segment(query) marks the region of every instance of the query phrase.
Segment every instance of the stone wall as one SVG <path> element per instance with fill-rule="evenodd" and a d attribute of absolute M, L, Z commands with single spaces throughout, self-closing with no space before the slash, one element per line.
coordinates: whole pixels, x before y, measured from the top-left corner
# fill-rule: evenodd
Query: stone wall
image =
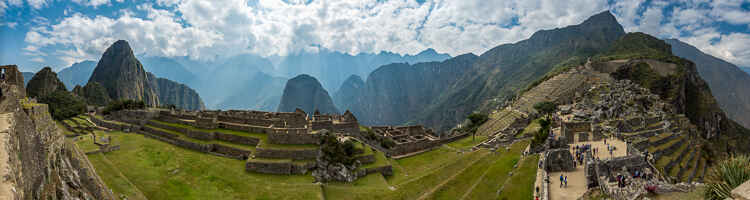
<path fill-rule="evenodd" d="M 359 156 L 355 158 L 356 160 L 360 161 L 360 163 L 364 165 L 364 164 L 368 164 L 373 163 L 376 161 L 375 155 L 374 154 L 370 154 L 370 155 Z"/>
<path fill-rule="evenodd" d="M 179 137 L 178 136 L 178 135 L 155 129 L 150 127 L 145 126 L 141 128 L 143 129 L 143 131 L 153 134 L 157 136 L 163 137 L 171 139 Z"/>
<path fill-rule="evenodd" d="M 252 137 L 241 136 L 229 134 L 227 134 L 219 132 L 216 132 L 212 135 L 214 135 L 216 140 L 224 141 L 239 144 L 243 144 L 252 146 L 256 146 L 260 141 L 260 139 Z"/>
<path fill-rule="evenodd" d="M 375 167 L 369 168 L 365 168 L 364 170 L 366 175 L 373 173 L 380 173 L 384 176 L 389 177 L 387 176 L 392 176 L 393 174 L 392 166 L 391 165 L 387 165 L 385 166 Z"/>
<path fill-rule="evenodd" d="M 144 127 L 144 130 L 138 133 L 176 146 L 204 153 L 207 153 L 219 156 L 243 160 L 247 159 L 251 155 L 251 151 L 244 150 L 236 148 L 218 144 L 204 144 L 196 143 L 184 140 L 177 137 L 169 137 L 165 135 L 161 135 L 165 133 L 155 129 Z"/>
<path fill-rule="evenodd" d="M 310 162 L 303 164 L 297 164 L 290 162 L 267 162 L 250 160 L 246 164 L 246 171 L 250 172 L 254 172 L 272 174 L 280 174 L 284 175 L 297 174 L 304 174 L 308 171 L 315 167 L 315 162 Z"/>
<path fill-rule="evenodd" d="M 274 149 L 260 148 L 256 148 L 256 156 L 262 158 L 287 158 L 295 160 L 304 160 L 315 159 L 318 154 L 318 148 L 312 149 Z"/>
<path fill-rule="evenodd" d="M 238 159 L 242 160 L 246 160 L 251 154 L 253 152 L 246 150 L 244 150 L 232 147 L 219 144 L 212 144 L 212 148 L 213 147 L 211 152 L 214 152 L 220 154 L 224 156 Z"/>
<path fill-rule="evenodd" d="M 90 116 L 90 120 L 95 124 L 98 126 L 107 128 L 115 131 L 119 131 L 122 130 L 122 126 L 119 124 L 108 121 L 102 120 L 94 116 Z"/>
<path fill-rule="evenodd" d="M 310 134 L 305 132 L 300 134 L 301 130 L 297 133 L 285 133 L 281 131 L 274 131 L 268 134 L 268 142 L 275 144 L 319 144 L 319 134 Z"/>
<path fill-rule="evenodd" d="M 544 155 L 545 156 L 544 160 L 546 161 L 545 166 L 545 170 L 552 172 L 566 171 L 570 171 L 574 170 L 574 159 L 572 155 L 566 147 L 565 149 L 551 149 L 547 151 Z"/>

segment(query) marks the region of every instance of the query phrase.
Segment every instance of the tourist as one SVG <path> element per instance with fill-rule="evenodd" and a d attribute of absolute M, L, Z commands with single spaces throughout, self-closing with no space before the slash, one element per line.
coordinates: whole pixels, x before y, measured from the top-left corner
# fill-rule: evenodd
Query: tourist
<path fill-rule="evenodd" d="M 564 184 L 567 189 L 567 184 L 568 180 L 567 182 L 567 176 L 565 176 L 564 179 Z"/>
<path fill-rule="evenodd" d="M 562 174 L 560 176 L 560 188 L 562 188 L 564 182 L 564 178 Z"/>

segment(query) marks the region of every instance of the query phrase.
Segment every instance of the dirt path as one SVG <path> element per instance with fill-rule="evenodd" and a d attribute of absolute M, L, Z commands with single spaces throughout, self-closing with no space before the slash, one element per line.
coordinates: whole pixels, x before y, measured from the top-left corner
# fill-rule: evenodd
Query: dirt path
<path fill-rule="evenodd" d="M 424 200 L 444 185 L 448 183 L 448 182 L 452 180 L 463 172 L 468 168 L 487 156 L 490 154 L 486 154 L 475 160 L 474 160 L 466 167 L 455 173 L 448 178 L 443 181 L 439 184 L 434 187 L 433 186 L 430 190 L 419 197 L 418 200 Z"/>
<path fill-rule="evenodd" d="M 8 165 L 9 159 L 8 145 L 10 134 L 9 130 L 12 123 L 12 113 L 4 113 L 0 115 L 0 177 L 10 177 L 10 166 Z M 15 199 L 16 197 L 14 191 L 14 183 L 7 179 L 8 178 L 3 178 L 0 183 L 0 199 Z"/>

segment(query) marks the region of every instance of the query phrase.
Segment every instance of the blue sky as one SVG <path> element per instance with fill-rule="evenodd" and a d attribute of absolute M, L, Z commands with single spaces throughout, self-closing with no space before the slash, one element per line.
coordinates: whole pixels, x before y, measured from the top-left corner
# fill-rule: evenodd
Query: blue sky
<path fill-rule="evenodd" d="M 288 0 L 284 1 L 264 0 L 163 0 L 145 1 L 123 0 L 0 0 L 0 64 L 18 64 L 23 71 L 35 71 L 44 66 L 50 66 L 57 70 L 83 60 L 98 60 L 107 46 L 119 39 L 127 39 L 138 55 L 171 57 L 186 56 L 198 60 L 210 60 L 245 53 L 257 54 L 262 56 L 285 55 L 303 51 L 316 51 L 322 48 L 349 53 L 389 51 L 404 54 L 415 54 L 429 47 L 453 56 L 465 53 L 479 54 L 499 44 L 516 42 L 527 38 L 537 30 L 555 28 L 579 23 L 589 16 L 610 9 L 626 30 L 644 32 L 663 38 L 676 38 L 693 45 L 705 52 L 741 66 L 750 67 L 750 0 L 709 1 L 705 0 L 674 1 L 636 0 L 577 0 L 573 1 L 551 0 L 418 0 L 385 1 L 381 0 Z"/>

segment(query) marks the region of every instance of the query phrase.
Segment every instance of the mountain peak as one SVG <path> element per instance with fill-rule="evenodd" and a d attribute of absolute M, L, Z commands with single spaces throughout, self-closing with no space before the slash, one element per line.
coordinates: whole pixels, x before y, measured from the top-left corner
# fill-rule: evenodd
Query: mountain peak
<path fill-rule="evenodd" d="M 616 24 L 620 25 L 615 17 L 609 10 L 606 10 L 590 17 L 583 22 L 582 25 L 593 24 L 600 24 L 605 23 Z"/>
<path fill-rule="evenodd" d="M 134 56 L 133 51 L 130 46 L 128 42 L 124 40 L 118 40 L 109 47 L 107 49 L 104 54 L 104 56 L 108 56 L 108 55 L 112 56 L 119 55 L 125 55 L 129 54 Z"/>

